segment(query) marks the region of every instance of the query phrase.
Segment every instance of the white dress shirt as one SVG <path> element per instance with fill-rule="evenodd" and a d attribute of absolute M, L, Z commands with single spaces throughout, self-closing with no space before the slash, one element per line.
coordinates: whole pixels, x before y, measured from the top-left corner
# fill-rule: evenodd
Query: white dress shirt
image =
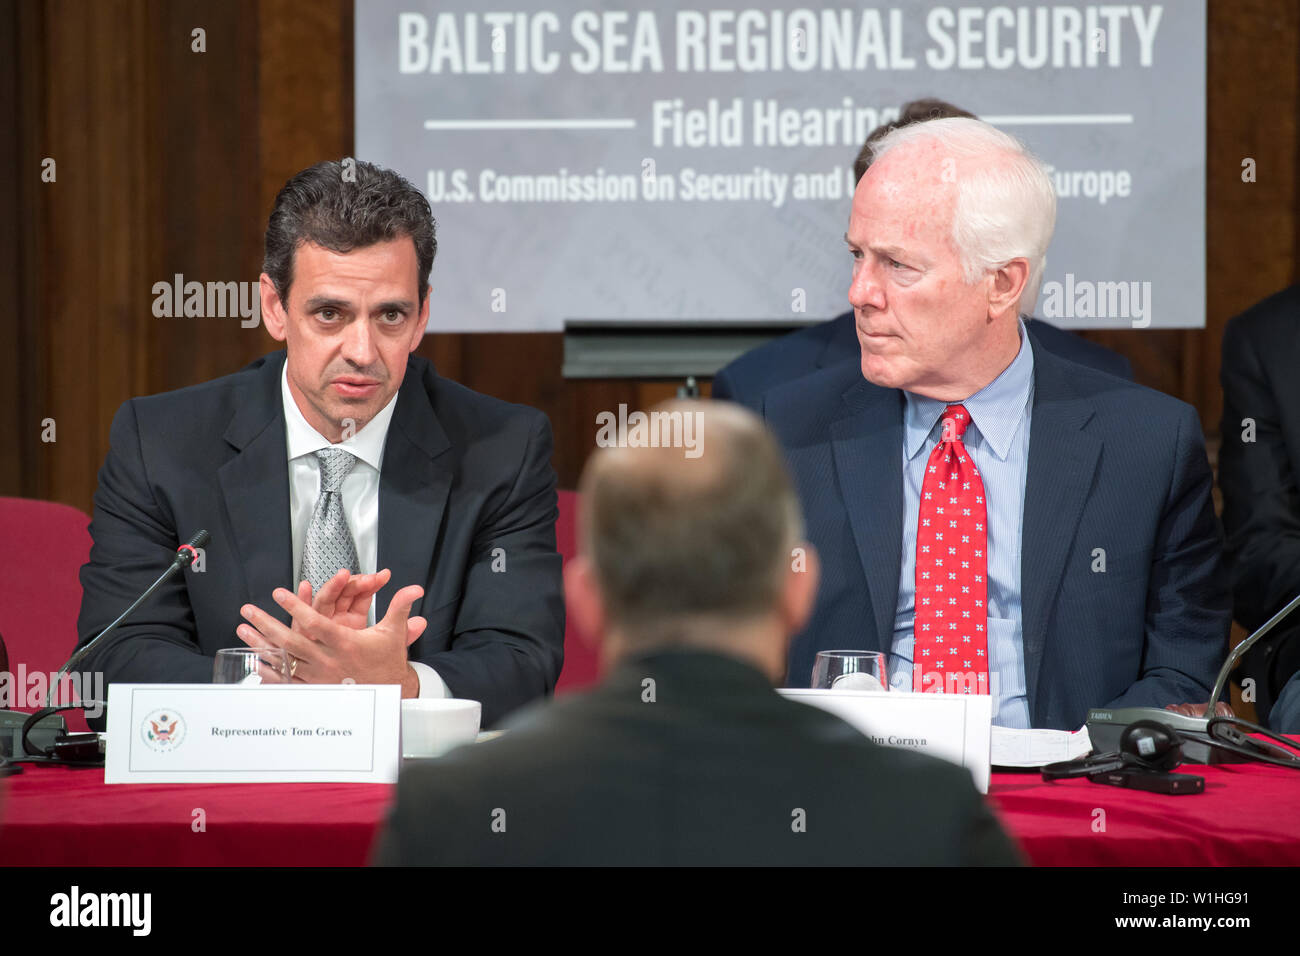
<path fill-rule="evenodd" d="M 380 474 L 386 437 L 397 399 L 397 394 L 362 428 L 349 438 L 334 445 L 310 425 L 298 407 L 287 385 L 287 362 L 282 373 L 281 387 L 286 429 L 294 577 L 292 591 L 300 581 L 302 551 L 305 538 L 320 491 L 320 466 L 314 452 L 333 447 L 347 450 L 357 458 L 356 464 L 343 481 L 341 489 L 342 507 L 355 542 L 360 572 L 368 574 L 377 571 L 378 524 Z M 417 673 L 420 697 L 451 697 L 450 690 L 434 669 L 424 663 L 412 661 L 411 665 Z M 369 625 L 375 624 L 375 604 L 372 598 L 368 616 Z M 396 582 L 399 587 L 412 582 Z"/>

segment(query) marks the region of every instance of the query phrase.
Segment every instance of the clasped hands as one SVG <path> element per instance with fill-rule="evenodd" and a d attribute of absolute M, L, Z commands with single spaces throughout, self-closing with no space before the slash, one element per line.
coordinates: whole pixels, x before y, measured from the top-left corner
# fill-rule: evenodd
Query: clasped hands
<path fill-rule="evenodd" d="M 387 568 L 373 574 L 353 574 L 342 568 L 312 596 L 310 582 L 301 581 L 296 593 L 278 587 L 271 597 L 291 615 L 292 625 L 286 625 L 253 604 L 246 604 L 239 610 L 245 622 L 236 629 L 240 640 L 254 648 L 282 648 L 290 656 L 292 683 L 340 683 L 346 680 L 364 684 L 401 683 L 403 697 L 418 697 L 419 678 L 407 659 L 407 649 L 423 632 L 428 622 L 421 616 L 410 617 L 411 606 L 424 595 L 419 585 L 405 586 L 394 595 L 383 619 L 367 627 L 370 604 L 375 594 L 386 585 L 392 573 Z M 271 682 L 284 677 L 263 671 L 263 679 Z"/>

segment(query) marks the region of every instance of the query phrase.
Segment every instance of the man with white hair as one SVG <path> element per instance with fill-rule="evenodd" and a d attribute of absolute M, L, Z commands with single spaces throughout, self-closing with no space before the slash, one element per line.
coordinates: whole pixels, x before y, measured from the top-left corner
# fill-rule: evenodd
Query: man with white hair
<path fill-rule="evenodd" d="M 763 394 L 773 386 L 860 356 L 854 312 L 851 308 L 840 315 L 778 336 L 744 353 L 717 371 L 712 380 L 711 397 L 731 400 L 756 410 L 761 409 Z M 1034 343 L 1064 358 L 1131 380 L 1135 377 L 1129 360 L 1117 352 L 1031 315 L 1039 288 L 1028 288 L 1019 305 L 1026 329 Z M 877 142 L 894 129 L 941 118 L 976 117 L 960 107 L 939 99 L 928 97 L 903 103 L 898 117 L 873 129 L 856 155 L 852 168 L 854 184 L 860 181 L 873 161 L 873 150 Z"/>
<path fill-rule="evenodd" d="M 975 119 L 953 118 L 902 127 L 882 139 L 854 197 L 846 240 L 855 261 L 850 293 L 862 356 L 766 391 L 762 411 L 786 448 L 805 509 L 810 539 L 823 557 L 823 579 L 814 617 L 792 644 L 788 683 L 807 686 L 817 650 L 850 647 L 888 652 L 891 685 L 900 690 L 992 693 L 995 724 L 1077 729 L 1092 706 L 1173 705 L 1206 699 L 1226 649 L 1231 609 L 1202 433 L 1194 408 L 1165 395 L 1051 355 L 1027 336 L 1016 305 L 1039 282 L 1055 221 L 1055 195 L 1044 167 L 1013 138 Z"/>

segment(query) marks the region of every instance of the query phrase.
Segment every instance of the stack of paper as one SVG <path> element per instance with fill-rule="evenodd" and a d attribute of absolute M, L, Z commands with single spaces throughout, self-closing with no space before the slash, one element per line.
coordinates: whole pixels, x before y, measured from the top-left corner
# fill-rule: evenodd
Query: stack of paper
<path fill-rule="evenodd" d="M 1046 729 L 1016 729 L 992 726 L 991 762 L 994 766 L 1013 767 L 1040 767 L 1049 763 L 1071 760 L 1090 752 L 1092 747 L 1086 726 L 1074 732 Z"/>

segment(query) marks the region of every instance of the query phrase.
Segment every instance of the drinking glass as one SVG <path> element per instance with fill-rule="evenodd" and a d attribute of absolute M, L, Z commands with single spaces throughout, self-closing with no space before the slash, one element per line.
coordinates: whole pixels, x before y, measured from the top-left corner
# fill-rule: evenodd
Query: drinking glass
<path fill-rule="evenodd" d="M 286 683 L 291 679 L 287 652 L 280 648 L 259 648 L 245 647 L 218 650 L 214 660 L 213 683 L 222 684 L 237 684 Z"/>
<path fill-rule="evenodd" d="M 817 652 L 814 666 L 811 687 L 820 689 L 881 691 L 889 689 L 885 653 L 848 650 L 834 650 Z"/>

